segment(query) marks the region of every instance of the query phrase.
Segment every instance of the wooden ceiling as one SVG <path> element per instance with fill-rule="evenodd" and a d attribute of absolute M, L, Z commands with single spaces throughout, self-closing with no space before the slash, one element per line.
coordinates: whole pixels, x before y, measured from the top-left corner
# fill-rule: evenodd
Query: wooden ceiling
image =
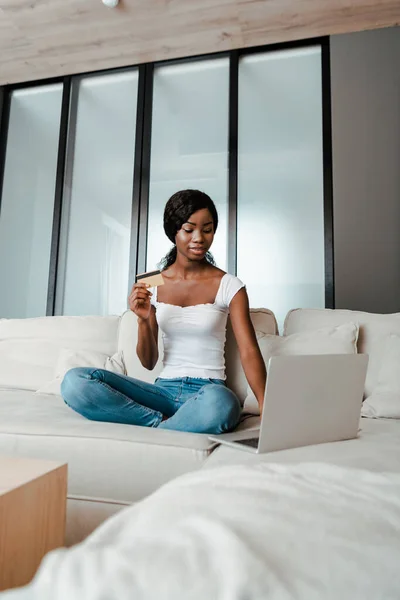
<path fill-rule="evenodd" d="M 400 0 L 121 0 L 117 9 L 106 8 L 100 0 L 0 0 L 0 85 L 147 62 L 306 38 L 396 25 L 400 23 Z"/>

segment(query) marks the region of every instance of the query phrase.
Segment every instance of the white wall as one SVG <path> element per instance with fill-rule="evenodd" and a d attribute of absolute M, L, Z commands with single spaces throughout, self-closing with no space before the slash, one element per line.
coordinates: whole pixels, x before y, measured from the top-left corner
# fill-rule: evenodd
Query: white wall
<path fill-rule="evenodd" d="M 336 307 L 385 313 L 400 311 L 400 27 L 331 37 L 332 126 L 333 136 L 335 278 Z"/>

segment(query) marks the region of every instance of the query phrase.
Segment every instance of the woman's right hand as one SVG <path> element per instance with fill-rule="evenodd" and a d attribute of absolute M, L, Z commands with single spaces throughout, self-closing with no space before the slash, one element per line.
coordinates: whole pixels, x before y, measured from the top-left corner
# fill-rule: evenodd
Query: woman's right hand
<path fill-rule="evenodd" d="M 144 283 L 139 282 L 134 284 L 131 292 L 128 298 L 129 307 L 140 319 L 146 320 L 149 318 L 151 311 L 151 306 L 150 299 L 152 295 L 148 288 L 150 287 L 149 285 Z"/>

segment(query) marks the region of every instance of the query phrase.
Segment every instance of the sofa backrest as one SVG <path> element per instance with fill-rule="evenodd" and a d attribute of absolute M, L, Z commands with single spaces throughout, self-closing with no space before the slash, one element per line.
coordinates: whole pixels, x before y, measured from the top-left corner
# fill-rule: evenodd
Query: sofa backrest
<path fill-rule="evenodd" d="M 386 342 L 391 332 L 400 335 L 400 313 L 392 314 L 377 314 L 347 310 L 335 309 L 293 309 L 287 314 L 284 326 L 284 336 L 303 331 L 335 326 L 350 322 L 359 324 L 359 334 L 357 348 L 359 353 L 369 354 L 369 361 L 365 389 L 365 397 L 369 396 L 376 385 Z"/>
<path fill-rule="evenodd" d="M 20 319 L 0 319 L 0 388 L 16 388 L 32 390 L 36 390 L 54 378 L 54 370 L 61 348 L 67 348 L 73 350 L 91 350 L 112 356 L 117 349 L 120 316 L 61 316 L 59 317 L 44 317 Z"/>
<path fill-rule="evenodd" d="M 161 333 L 159 329 L 159 360 L 153 371 L 149 371 L 142 366 L 136 354 L 137 336 L 137 318 L 134 313 L 130 311 L 126 311 L 122 316 L 119 337 L 118 350 L 123 351 L 124 359 L 128 375 L 149 382 L 153 382 L 161 372 L 163 350 Z M 227 338 L 225 350 L 226 366 L 227 384 L 238 396 L 243 403 L 246 394 L 247 382 L 241 364 L 237 346 L 230 323 L 228 318 Z M 251 309 L 250 314 L 258 339 L 266 334 L 277 334 L 277 324 L 274 314 L 270 311 L 266 309 Z"/>

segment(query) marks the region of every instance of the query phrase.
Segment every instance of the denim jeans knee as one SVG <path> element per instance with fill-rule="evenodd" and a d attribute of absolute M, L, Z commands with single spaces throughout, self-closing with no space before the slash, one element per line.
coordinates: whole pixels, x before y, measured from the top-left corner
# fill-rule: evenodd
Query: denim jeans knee
<path fill-rule="evenodd" d="M 95 369 L 87 367 L 77 367 L 69 370 L 65 375 L 61 384 L 61 394 L 66 404 L 79 412 L 79 408 L 84 404 L 85 394 L 85 389 L 91 378 L 91 375 Z"/>
<path fill-rule="evenodd" d="M 224 433 L 230 431 L 236 427 L 239 422 L 241 414 L 241 405 L 236 395 L 228 388 L 224 386 L 213 384 L 205 386 L 202 390 L 203 394 L 202 402 L 209 424 L 212 429 L 209 433 Z"/>

